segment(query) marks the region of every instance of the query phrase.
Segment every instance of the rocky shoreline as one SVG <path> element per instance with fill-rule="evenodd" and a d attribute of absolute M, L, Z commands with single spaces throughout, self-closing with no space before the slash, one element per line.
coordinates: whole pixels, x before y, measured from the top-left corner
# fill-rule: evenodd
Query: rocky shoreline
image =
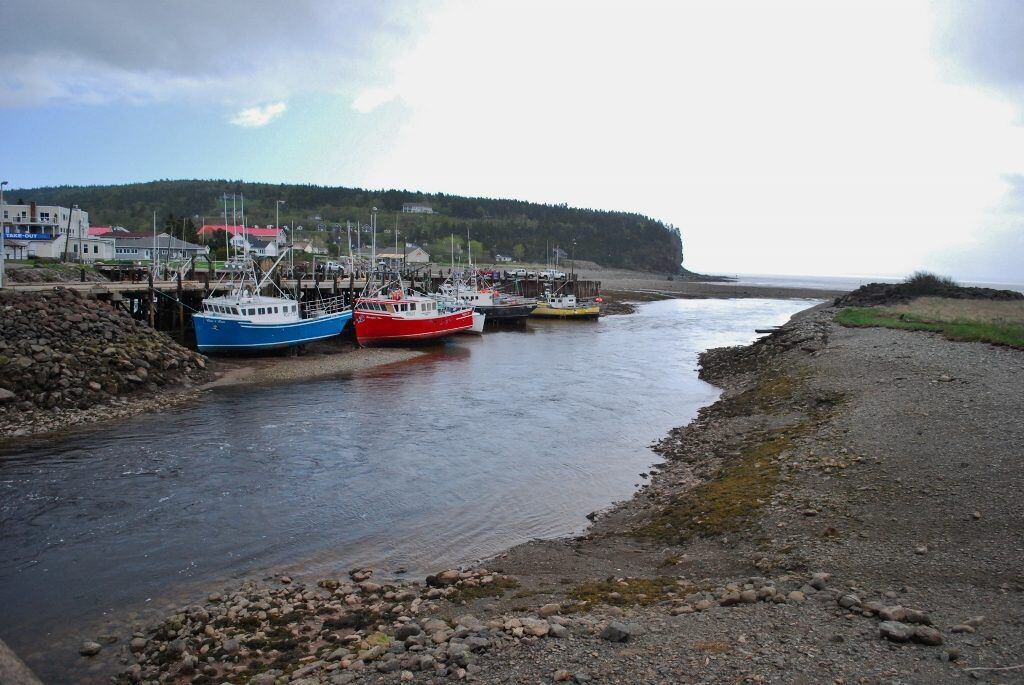
<path fill-rule="evenodd" d="M 66 429 L 87 423 L 120 418 L 141 412 L 163 409 L 195 398 L 195 387 L 211 378 L 205 357 L 184 347 L 113 306 L 69 289 L 57 288 L 49 292 L 37 294 L 0 291 L 0 438 L 13 438 Z"/>
<path fill-rule="evenodd" d="M 348 578 L 296 579 L 281 577 L 216 594 L 112 645 L 82 644 L 83 654 L 114 653 L 124 666 L 118 682 L 316 684 L 413 681 L 656 683 L 697 682 L 950 682 L 969 677 L 998 683 L 1020 679 L 1024 531 L 1018 506 L 1024 467 L 1011 446 L 1024 443 L 1019 388 L 1024 362 L 1019 352 L 975 343 L 954 343 L 931 335 L 879 329 L 843 329 L 832 323 L 833 309 L 822 305 L 794 317 L 784 328 L 750 346 L 709 351 L 702 356 L 701 376 L 725 388 L 723 398 L 655 446 L 663 458 L 634 499 L 590 516 L 594 523 L 583 537 L 522 544 L 474 569 L 449 569 L 418 583 L 374 578 L 370 569 L 353 569 Z"/>

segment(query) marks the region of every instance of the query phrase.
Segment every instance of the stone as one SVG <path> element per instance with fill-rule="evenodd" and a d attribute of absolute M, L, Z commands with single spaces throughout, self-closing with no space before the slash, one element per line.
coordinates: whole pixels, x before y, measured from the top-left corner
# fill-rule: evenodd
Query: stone
<path fill-rule="evenodd" d="M 930 625 L 932 622 L 930 616 L 924 611 L 913 609 L 905 609 L 905 615 L 904 622 L 912 624 L 917 624 Z"/>
<path fill-rule="evenodd" d="M 937 646 L 942 644 L 943 638 L 940 632 L 933 627 L 926 625 L 917 625 L 914 629 L 912 639 L 918 643 L 929 646 Z"/>
<path fill-rule="evenodd" d="M 758 598 L 757 592 L 754 590 L 745 590 L 740 593 L 740 598 L 741 602 L 750 604 L 756 602 Z"/>
<path fill-rule="evenodd" d="M 4 388 L 0 388 L 0 403 L 8 402 L 16 399 L 17 395 L 11 391 Z"/>
<path fill-rule="evenodd" d="M 90 641 L 84 641 L 79 648 L 79 653 L 80 655 L 89 657 L 97 655 L 101 650 L 101 646 L 98 642 Z"/>
<path fill-rule="evenodd" d="M 454 584 L 460 580 L 460 572 L 456 569 L 451 569 L 442 572 L 434 576 L 427 576 L 427 584 L 436 587 L 442 587 Z"/>
<path fill-rule="evenodd" d="M 521 621 L 524 632 L 535 637 L 543 637 L 547 635 L 550 629 L 550 624 L 546 621 L 537 619 L 523 618 Z"/>
<path fill-rule="evenodd" d="M 914 629 L 906 624 L 896 621 L 887 620 L 880 623 L 879 627 L 880 635 L 885 638 L 891 641 L 901 643 L 909 641 L 914 633 Z"/>
<path fill-rule="evenodd" d="M 236 653 L 240 650 L 240 644 L 238 640 L 233 638 L 230 638 L 223 641 L 222 646 L 224 650 L 227 654 L 232 655 Z"/>
<path fill-rule="evenodd" d="M 400 680 L 406 682 L 414 680 L 414 675 L 411 671 L 403 670 L 400 675 Z"/>
<path fill-rule="evenodd" d="M 915 547 L 914 552 L 915 555 L 926 555 L 929 551 L 928 545 L 922 545 Z"/>
<path fill-rule="evenodd" d="M 906 618 L 906 611 L 902 606 L 896 605 L 894 606 L 883 606 L 878 612 L 879 617 L 884 621 L 901 622 Z"/>
<path fill-rule="evenodd" d="M 694 609 L 698 611 L 704 611 L 709 609 L 713 607 L 714 603 L 707 599 L 702 599 L 697 601 L 694 605 Z"/>
<path fill-rule="evenodd" d="M 630 637 L 632 632 L 629 626 L 620 622 L 611 622 L 601 631 L 600 636 L 601 639 L 612 642 L 626 642 Z"/>
<path fill-rule="evenodd" d="M 549 603 L 540 607 L 538 611 L 538 615 L 544 618 L 558 614 L 560 611 L 560 605 L 555 603 Z"/>
<path fill-rule="evenodd" d="M 275 676 L 269 673 L 262 673 L 255 676 L 248 681 L 248 685 L 275 685 L 276 680 Z"/>
<path fill-rule="evenodd" d="M 794 590 L 788 593 L 787 598 L 788 601 L 796 603 L 802 603 L 806 598 L 804 592 Z"/>
<path fill-rule="evenodd" d="M 572 674 L 568 670 L 561 669 L 554 671 L 553 678 L 554 682 L 561 682 L 570 681 L 572 678 Z"/>
<path fill-rule="evenodd" d="M 148 640 L 142 637 L 135 637 L 130 641 L 129 646 L 130 650 L 134 653 L 138 653 L 144 651 L 148 644 Z"/>
<path fill-rule="evenodd" d="M 846 594 L 839 597 L 837 601 L 839 605 L 844 608 L 851 608 L 860 606 L 861 603 L 859 597 L 853 594 Z"/>
<path fill-rule="evenodd" d="M 420 627 L 414 623 L 408 623 L 398 627 L 395 631 L 395 638 L 400 641 L 404 641 L 408 638 L 418 635 L 422 632 Z"/>
<path fill-rule="evenodd" d="M 734 606 L 732 605 L 738 604 L 741 600 L 739 592 L 729 592 L 722 596 L 722 597 L 719 601 L 720 606 L 725 607 Z"/>
<path fill-rule="evenodd" d="M 553 638 L 564 638 L 568 636 L 569 632 L 565 626 L 557 624 L 550 625 L 548 635 Z"/>
<path fill-rule="evenodd" d="M 975 632 L 976 630 L 973 626 L 966 624 L 956 624 L 951 627 L 951 632 L 956 633 L 963 633 L 970 634 Z"/>
<path fill-rule="evenodd" d="M 692 613 L 694 613 L 695 609 L 694 607 L 688 604 L 681 605 L 675 606 L 669 611 L 670 615 L 675 616 Z"/>
<path fill-rule="evenodd" d="M 985 618 L 984 616 L 976 616 L 968 619 L 963 623 L 967 625 L 976 628 L 980 626 L 984 622 Z"/>

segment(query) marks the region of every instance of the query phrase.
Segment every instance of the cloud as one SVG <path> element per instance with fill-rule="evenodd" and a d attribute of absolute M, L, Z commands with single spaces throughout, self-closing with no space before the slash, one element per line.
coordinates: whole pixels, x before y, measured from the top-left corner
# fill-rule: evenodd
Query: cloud
<path fill-rule="evenodd" d="M 1024 35 L 1024 4 L 1018 0 L 941 0 L 936 4 L 937 24 L 935 47 L 947 77 L 958 82 L 984 86 L 1014 100 L 1018 106 L 1024 107 L 1024 51 L 1021 40 Z"/>
<path fill-rule="evenodd" d="M 285 4 L 275 0 L 178 0 L 172 3 L 101 0 L 57 4 L 26 0 L 6 0 L 3 10 L 4 39 L 0 43 L 0 107 L 28 107 L 52 104 L 154 103 L 167 101 L 216 102 L 236 108 L 286 100 L 298 93 L 325 92 L 350 94 L 386 79 L 389 75 L 379 69 L 388 55 L 403 48 L 413 35 L 415 18 L 426 2 L 354 0 L 340 4 L 329 0 L 294 0 Z"/>
<path fill-rule="evenodd" d="M 245 109 L 238 113 L 229 120 L 231 124 L 247 128 L 258 128 L 266 125 L 283 114 L 287 108 L 286 103 L 281 102 L 261 106 L 257 106 Z"/>
<path fill-rule="evenodd" d="M 397 91 L 393 88 L 381 87 L 374 87 L 363 91 L 356 97 L 352 104 L 352 108 L 360 113 L 367 114 L 372 112 L 381 106 L 396 99 L 398 95 Z"/>

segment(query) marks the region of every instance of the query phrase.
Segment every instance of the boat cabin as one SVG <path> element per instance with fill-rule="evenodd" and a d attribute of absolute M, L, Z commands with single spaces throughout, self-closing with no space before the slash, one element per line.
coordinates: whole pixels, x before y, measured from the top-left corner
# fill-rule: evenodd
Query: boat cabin
<path fill-rule="evenodd" d="M 273 323 L 296 320 L 300 318 L 298 302 L 281 298 L 245 298 L 239 299 L 219 297 L 203 300 L 202 306 L 204 314 L 222 318 L 227 318 L 258 322 Z"/>
<path fill-rule="evenodd" d="M 437 303 L 429 298 L 410 298 L 404 297 L 400 299 L 370 298 L 358 300 L 355 307 L 356 311 L 380 312 L 405 317 L 428 316 L 435 316 L 437 312 Z"/>

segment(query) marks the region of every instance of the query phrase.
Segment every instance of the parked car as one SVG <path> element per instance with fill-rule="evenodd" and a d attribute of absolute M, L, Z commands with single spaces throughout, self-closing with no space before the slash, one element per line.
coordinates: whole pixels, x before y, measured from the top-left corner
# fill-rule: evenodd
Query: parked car
<path fill-rule="evenodd" d="M 332 274 L 345 275 L 345 270 L 343 265 L 335 261 L 327 261 L 324 267 L 325 273 Z"/>
<path fill-rule="evenodd" d="M 562 280 L 566 278 L 566 274 L 559 270 L 553 268 L 549 268 L 540 272 L 538 276 L 540 280 Z"/>
<path fill-rule="evenodd" d="M 524 268 L 518 268 L 510 271 L 508 275 L 512 278 L 524 278 L 528 277 L 528 271 Z"/>

